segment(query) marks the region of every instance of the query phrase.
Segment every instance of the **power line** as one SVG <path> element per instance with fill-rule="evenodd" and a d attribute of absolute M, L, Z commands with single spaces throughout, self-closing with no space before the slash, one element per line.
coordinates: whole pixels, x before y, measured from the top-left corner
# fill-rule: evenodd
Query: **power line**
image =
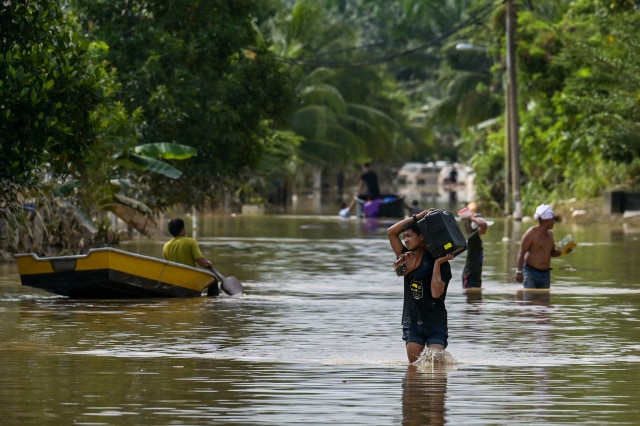
<path fill-rule="evenodd" d="M 331 51 L 322 53 L 309 58 L 289 58 L 282 56 L 276 55 L 276 59 L 292 65 L 301 65 L 318 67 L 339 68 L 359 67 L 361 66 L 378 64 L 392 61 L 396 59 L 414 54 L 419 51 L 430 47 L 439 45 L 453 35 L 471 26 L 475 25 L 482 19 L 499 7 L 504 4 L 504 0 L 497 4 L 493 4 L 493 0 L 474 12 L 470 18 L 417 47 L 398 52 L 375 57 L 341 61 L 332 61 L 317 59 L 320 57 L 345 53 L 350 53 L 368 50 L 388 43 L 384 42 L 376 43 Z"/>

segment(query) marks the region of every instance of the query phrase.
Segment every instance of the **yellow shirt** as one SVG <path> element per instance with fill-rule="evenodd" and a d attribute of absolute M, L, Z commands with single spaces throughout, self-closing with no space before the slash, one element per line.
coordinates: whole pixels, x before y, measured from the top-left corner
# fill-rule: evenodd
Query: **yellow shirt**
<path fill-rule="evenodd" d="M 196 260 L 203 256 L 197 242 L 192 238 L 181 236 L 173 238 L 166 243 L 163 248 L 163 256 L 166 260 L 191 266 L 196 267 L 198 266 Z"/>

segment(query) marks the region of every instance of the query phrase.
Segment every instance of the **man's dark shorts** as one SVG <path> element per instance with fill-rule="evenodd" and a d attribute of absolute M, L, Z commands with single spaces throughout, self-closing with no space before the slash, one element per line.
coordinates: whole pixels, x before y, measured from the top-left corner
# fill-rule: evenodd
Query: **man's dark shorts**
<path fill-rule="evenodd" d="M 444 327 L 432 327 L 428 326 L 423 323 L 412 323 L 410 324 L 403 324 L 403 340 L 407 343 L 411 342 L 426 346 L 435 344 L 442 345 L 445 349 L 448 344 L 448 330 Z"/>
<path fill-rule="evenodd" d="M 538 269 L 534 268 L 527 264 L 525 264 L 523 268 L 523 273 L 524 277 L 523 284 L 525 288 L 550 289 L 550 270 L 543 271 Z"/>

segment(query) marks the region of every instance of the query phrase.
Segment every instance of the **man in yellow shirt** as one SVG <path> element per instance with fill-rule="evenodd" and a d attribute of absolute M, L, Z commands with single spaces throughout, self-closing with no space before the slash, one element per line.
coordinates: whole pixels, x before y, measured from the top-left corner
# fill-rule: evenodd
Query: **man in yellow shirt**
<path fill-rule="evenodd" d="M 212 296 L 217 296 L 220 294 L 218 284 L 219 283 L 226 294 L 233 295 L 240 294 L 244 292 L 243 284 L 235 277 L 225 277 L 213 268 L 212 262 L 205 259 L 195 239 L 191 238 L 185 236 L 185 228 L 183 219 L 177 218 L 170 221 L 168 226 L 169 232 L 174 237 L 163 245 L 163 256 L 165 260 L 183 264 L 194 267 L 200 266 L 204 268 L 211 269 L 213 274 L 216 278 L 216 283 L 208 288 L 207 295 Z"/>
<path fill-rule="evenodd" d="M 163 256 L 166 260 L 194 267 L 199 266 L 210 269 L 212 268 L 212 262 L 205 259 L 202 254 L 197 242 L 192 238 L 185 236 L 185 227 L 183 219 L 177 218 L 170 221 L 168 227 L 169 231 L 173 238 L 166 243 L 163 248 Z"/>

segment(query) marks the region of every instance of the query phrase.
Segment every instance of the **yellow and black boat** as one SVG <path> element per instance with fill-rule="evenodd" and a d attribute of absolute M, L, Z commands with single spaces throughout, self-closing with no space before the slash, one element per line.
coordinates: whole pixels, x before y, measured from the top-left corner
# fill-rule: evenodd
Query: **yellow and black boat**
<path fill-rule="evenodd" d="M 71 298 L 98 299 L 159 298 L 194 297 L 219 294 L 219 281 L 211 271 L 188 266 L 156 258 L 111 248 L 98 248 L 90 250 L 87 254 L 55 257 L 39 257 L 34 253 L 16 254 L 22 285 L 36 288 Z"/>

